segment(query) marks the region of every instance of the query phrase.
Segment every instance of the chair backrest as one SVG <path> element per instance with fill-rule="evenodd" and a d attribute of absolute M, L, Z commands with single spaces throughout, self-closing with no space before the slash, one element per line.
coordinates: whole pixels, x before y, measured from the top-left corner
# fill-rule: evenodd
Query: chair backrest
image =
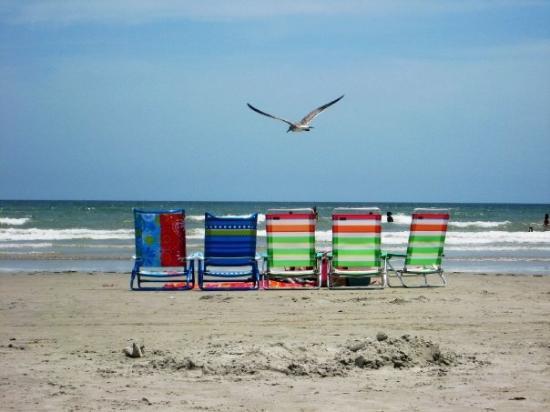
<path fill-rule="evenodd" d="M 205 217 L 205 258 L 208 264 L 217 265 L 242 265 L 249 264 L 255 257 L 256 251 L 257 217 L 257 213 L 247 216 L 228 216 L 218 217 L 206 212 Z"/>
<path fill-rule="evenodd" d="M 381 212 L 379 208 L 337 208 L 333 210 L 332 219 L 332 229 L 333 267 L 340 269 L 360 270 L 377 269 L 381 268 Z"/>
<path fill-rule="evenodd" d="M 448 222 L 450 215 L 448 209 L 432 209 L 418 208 L 413 211 L 407 252 L 407 256 L 405 262 L 405 268 L 413 266 L 418 267 L 424 267 L 439 268 L 441 265 L 444 245 Z"/>
<path fill-rule="evenodd" d="M 302 267 L 311 268 L 315 267 L 316 262 L 315 249 L 315 230 L 317 218 L 315 211 L 310 208 L 304 208 L 302 209 L 269 209 L 266 215 L 267 248 L 268 256 L 268 265 L 270 269 L 285 269 Z"/>
<path fill-rule="evenodd" d="M 135 237 L 136 256 L 141 265 L 147 267 L 174 267 L 185 266 L 186 262 L 185 217 L 185 213 L 182 209 L 159 211 L 149 211 L 134 209 Z"/>

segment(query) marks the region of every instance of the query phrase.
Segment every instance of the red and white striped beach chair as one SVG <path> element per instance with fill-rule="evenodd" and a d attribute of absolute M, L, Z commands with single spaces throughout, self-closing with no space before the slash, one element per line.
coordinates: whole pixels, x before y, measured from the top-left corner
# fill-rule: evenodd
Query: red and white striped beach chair
<path fill-rule="evenodd" d="M 381 212 L 379 208 L 335 208 L 332 215 L 332 253 L 330 257 L 330 267 L 327 279 L 327 287 L 382 288 L 386 285 L 386 275 L 382 264 L 380 244 L 381 240 Z M 370 281 L 374 277 L 379 277 L 379 281 L 376 285 Z"/>
<path fill-rule="evenodd" d="M 317 288 L 321 287 L 320 270 L 320 262 L 316 255 L 315 246 L 315 231 L 317 216 L 313 209 L 308 208 L 304 209 L 270 209 L 266 215 L 267 249 L 266 269 L 264 271 L 264 288 L 268 289 L 277 288 L 293 289 L 300 288 Z"/>

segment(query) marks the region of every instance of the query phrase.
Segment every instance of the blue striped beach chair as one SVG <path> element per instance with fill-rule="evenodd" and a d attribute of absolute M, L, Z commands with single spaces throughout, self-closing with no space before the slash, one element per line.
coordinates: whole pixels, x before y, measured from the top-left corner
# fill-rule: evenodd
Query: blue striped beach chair
<path fill-rule="evenodd" d="M 321 288 L 320 261 L 315 250 L 315 230 L 317 218 L 315 211 L 309 208 L 303 209 L 270 209 L 266 216 L 267 252 L 266 267 L 264 271 L 264 287 L 268 289 L 279 288 L 298 289 L 311 288 Z"/>
<path fill-rule="evenodd" d="M 422 208 L 417 208 L 413 212 L 407 251 L 406 254 L 385 253 L 384 256 L 388 272 L 393 273 L 397 276 L 403 287 L 415 287 L 446 286 L 447 280 L 443 272 L 442 263 L 444 246 L 448 223 L 450 216 L 448 209 Z M 404 265 L 403 269 L 397 270 L 392 266 L 390 260 L 395 257 L 404 258 Z M 423 277 L 424 284 L 406 284 L 405 278 Z M 438 275 L 442 283 L 434 285 L 428 282 L 427 275 Z M 390 278 L 388 276 L 388 285 L 391 286 L 389 282 Z"/>
<path fill-rule="evenodd" d="M 381 212 L 379 208 L 336 208 L 332 215 L 332 253 L 329 257 L 330 264 L 327 279 L 328 288 L 341 287 L 364 288 L 384 288 L 386 284 L 386 276 L 381 257 Z M 374 277 L 379 277 L 379 283 L 373 285 L 370 280 Z"/>
<path fill-rule="evenodd" d="M 132 290 L 184 290 L 194 288 L 194 261 L 192 257 L 186 257 L 185 220 L 185 213 L 182 209 L 149 211 L 134 209 L 136 259 L 130 280 L 130 286 Z"/>
<path fill-rule="evenodd" d="M 256 254 L 257 224 L 257 213 L 249 216 L 218 217 L 206 212 L 205 217 L 205 239 L 204 256 L 201 256 L 199 262 L 198 283 L 201 290 L 244 290 L 259 289 L 260 276 Z"/>

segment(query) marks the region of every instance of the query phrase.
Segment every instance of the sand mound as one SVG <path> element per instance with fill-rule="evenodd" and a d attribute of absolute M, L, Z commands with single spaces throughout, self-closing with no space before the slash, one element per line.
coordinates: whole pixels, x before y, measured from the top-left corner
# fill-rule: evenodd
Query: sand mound
<path fill-rule="evenodd" d="M 136 368 L 152 368 L 158 370 L 185 371 L 199 371 L 203 374 L 212 375 L 250 375 L 270 372 L 296 376 L 343 376 L 366 369 L 377 369 L 385 367 L 402 368 L 440 366 L 450 367 L 460 363 L 463 357 L 453 352 L 442 352 L 437 344 L 419 337 L 406 335 L 399 338 L 390 338 L 384 332 L 379 332 L 376 337 L 350 341 L 335 347 L 330 347 L 321 343 L 315 343 L 304 345 L 290 345 L 279 342 L 262 345 L 248 345 L 242 342 L 230 342 L 222 344 L 212 344 L 203 350 L 180 358 L 169 354 L 164 354 L 157 351 L 155 358 L 144 364 L 135 365 Z"/>
<path fill-rule="evenodd" d="M 459 357 L 456 353 L 450 352 L 442 352 L 437 344 L 416 336 L 405 335 L 400 338 L 394 339 L 388 337 L 384 333 L 379 333 L 376 340 L 353 341 L 347 344 L 339 354 L 338 361 L 347 365 L 353 365 L 359 368 L 378 369 L 385 366 L 390 366 L 396 368 L 408 368 L 416 366 L 424 367 L 433 365 L 444 366 L 452 366 L 457 364 Z"/>

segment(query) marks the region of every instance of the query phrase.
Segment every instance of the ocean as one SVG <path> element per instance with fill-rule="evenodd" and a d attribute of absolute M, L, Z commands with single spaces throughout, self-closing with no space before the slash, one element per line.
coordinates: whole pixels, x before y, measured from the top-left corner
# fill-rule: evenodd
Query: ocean
<path fill-rule="evenodd" d="M 550 204 L 479 204 L 457 203 L 435 204 L 405 203 L 324 203 L 258 202 L 150 202 L 128 201 L 11 201 L 1 200 L 0 205 L 0 272 L 57 271 L 85 271 L 130 272 L 133 264 L 134 236 L 132 208 L 155 209 L 183 208 L 186 212 L 187 245 L 188 253 L 203 250 L 204 227 L 204 212 L 220 215 L 235 215 L 259 212 L 258 252 L 266 249 L 265 226 L 265 213 L 270 208 L 316 206 L 319 214 L 316 236 L 318 250 L 329 250 L 331 238 L 331 212 L 336 207 L 379 207 L 384 213 L 382 248 L 387 251 L 405 252 L 408 238 L 411 212 L 416 207 L 446 207 L 452 211 L 445 248 L 444 269 L 448 271 L 495 273 L 550 274 L 550 231 L 544 231 L 543 224 L 544 215 L 550 212 Z M 385 223 L 385 214 L 390 210 L 395 218 L 393 223 Z"/>

